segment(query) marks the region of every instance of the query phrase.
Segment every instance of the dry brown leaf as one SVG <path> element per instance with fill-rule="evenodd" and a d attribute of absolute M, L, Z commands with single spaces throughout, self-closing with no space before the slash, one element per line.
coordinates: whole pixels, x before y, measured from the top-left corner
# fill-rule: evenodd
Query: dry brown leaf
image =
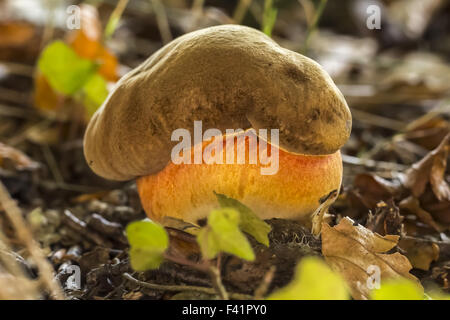
<path fill-rule="evenodd" d="M 370 211 L 365 226 L 365 227 L 372 231 L 377 233 L 381 235 L 391 234 L 392 235 L 402 235 L 404 231 L 403 228 L 403 223 L 404 217 L 400 214 L 399 209 L 395 204 L 393 200 L 386 202 L 382 201 L 378 203 L 373 214 Z"/>
<path fill-rule="evenodd" d="M 34 161 L 22 152 L 12 147 L 6 145 L 0 142 L 0 168 L 7 169 L 7 170 L 12 169 L 21 171 L 24 170 L 34 170 L 40 167 L 40 164 Z"/>
<path fill-rule="evenodd" d="M 4 48 L 25 45 L 34 36 L 35 32 L 35 28 L 31 25 L 26 23 L 20 22 L 2 22 L 0 25 L 0 47 Z"/>
<path fill-rule="evenodd" d="M 411 196 L 409 197 L 404 199 L 400 202 L 399 207 L 404 210 L 408 210 L 410 212 L 414 214 L 423 222 L 435 229 L 436 231 L 441 232 L 445 230 L 445 227 L 435 221 L 432 215 L 421 207 L 419 200 Z"/>
<path fill-rule="evenodd" d="M 361 225 L 354 226 L 353 222 L 350 218 L 344 217 L 337 226 L 331 227 L 327 224 L 322 225 L 322 252 L 326 260 L 330 267 L 340 273 L 347 282 L 351 290 L 352 295 L 354 299 L 364 300 L 368 299 L 372 287 L 370 285 L 379 271 L 380 280 L 403 277 L 417 281 L 417 280 L 410 272 L 412 266 L 408 259 L 400 253 L 385 254 L 390 250 L 396 246 L 399 240 L 399 236 L 390 235 L 382 236 L 369 230 Z"/>
<path fill-rule="evenodd" d="M 438 260 L 440 250 L 438 245 L 434 243 L 428 242 L 423 242 L 412 239 L 401 239 L 399 242 L 399 247 L 405 251 L 405 254 L 415 269 L 416 268 L 427 271 L 429 270 L 431 262 Z"/>
<path fill-rule="evenodd" d="M 444 177 L 446 166 L 450 141 L 450 132 L 443 140 L 438 147 L 426 155 L 423 159 L 416 163 L 409 169 L 407 170 L 405 178 L 403 182 L 404 186 L 410 190 L 415 198 L 419 198 L 424 192 L 429 182 L 437 199 L 441 201 L 444 200 L 450 200 L 450 188 Z"/>
<path fill-rule="evenodd" d="M 374 174 L 368 173 L 362 173 L 355 176 L 354 184 L 357 189 L 363 203 L 367 208 L 375 208 L 378 202 L 382 200 L 385 201 L 389 200 L 400 192 L 400 186 L 394 183 L 380 177 Z"/>

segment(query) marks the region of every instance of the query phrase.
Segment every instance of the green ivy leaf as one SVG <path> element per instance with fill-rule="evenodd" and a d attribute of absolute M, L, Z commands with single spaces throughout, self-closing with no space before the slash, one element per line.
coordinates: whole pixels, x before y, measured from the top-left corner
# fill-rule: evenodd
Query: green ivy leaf
<path fill-rule="evenodd" d="M 83 91 L 85 96 L 84 103 L 89 116 L 92 116 L 95 112 L 102 104 L 104 102 L 108 95 L 107 83 L 101 75 L 96 73 L 90 77 L 83 87 Z"/>
<path fill-rule="evenodd" d="M 240 214 L 240 225 L 241 230 L 249 234 L 255 238 L 259 242 L 269 247 L 269 240 L 268 235 L 271 230 L 271 226 L 262 220 L 249 208 L 237 200 L 232 198 L 227 197 L 226 195 L 215 193 L 216 196 L 221 207 L 228 207 L 236 209 Z"/>
<path fill-rule="evenodd" d="M 374 300 L 423 300 L 424 296 L 422 288 L 418 284 L 411 280 L 403 278 L 399 279 L 391 280 L 385 282 L 381 284 L 380 289 L 373 290 L 371 293 L 371 299 Z"/>
<path fill-rule="evenodd" d="M 251 261 L 254 260 L 255 256 L 250 244 L 244 234 L 240 231 L 239 227 L 240 217 L 239 212 L 231 208 L 222 208 L 211 212 L 208 218 L 208 225 L 200 230 L 197 238 L 202 254 L 205 258 L 212 259 L 216 257 L 219 252 L 227 252 L 243 259 Z"/>
<path fill-rule="evenodd" d="M 292 282 L 285 287 L 271 294 L 268 298 L 270 300 L 348 300 L 350 296 L 345 281 L 336 273 L 330 269 L 323 260 L 315 257 L 307 257 L 302 259 L 298 265 Z"/>
<path fill-rule="evenodd" d="M 46 47 L 39 58 L 38 65 L 39 69 L 47 79 L 53 89 L 66 95 L 71 95 L 77 92 L 86 82 L 96 70 L 96 66 L 92 61 L 79 57 L 73 49 L 61 41 L 55 41 Z"/>
<path fill-rule="evenodd" d="M 144 271 L 158 268 L 163 260 L 163 254 L 169 244 L 169 238 L 164 228 L 158 224 L 148 221 L 137 221 L 129 224 L 126 229 L 127 237 L 131 247 L 130 252 L 130 260 L 132 268 L 137 271 Z"/>

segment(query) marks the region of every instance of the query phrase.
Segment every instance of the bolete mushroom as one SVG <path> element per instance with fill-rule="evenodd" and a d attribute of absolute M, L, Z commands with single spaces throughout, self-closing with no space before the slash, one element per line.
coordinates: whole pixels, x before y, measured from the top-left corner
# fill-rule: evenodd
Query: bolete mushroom
<path fill-rule="evenodd" d="M 312 212 L 319 206 L 319 199 L 332 191 L 340 188 L 342 177 L 342 162 L 339 149 L 348 139 L 351 129 L 351 114 L 344 98 L 327 73 L 313 60 L 281 47 L 265 34 L 252 28 L 235 25 L 223 25 L 199 30 L 179 37 L 156 52 L 141 65 L 123 77 L 100 109 L 95 113 L 88 126 L 84 142 L 85 157 L 92 170 L 104 178 L 115 180 L 137 179 L 137 186 L 144 209 L 151 219 L 160 220 L 167 215 L 191 222 L 204 218 L 217 203 L 214 192 L 221 193 L 238 200 L 251 208 L 262 218 L 276 217 L 309 221 Z M 203 129 L 216 128 L 224 133 L 226 129 L 275 129 L 279 129 L 279 143 L 267 144 L 269 152 L 279 151 L 279 168 L 275 175 L 262 175 L 259 169 L 264 165 L 259 161 L 255 164 L 248 163 L 248 154 L 245 164 L 176 164 L 171 161 L 172 148 L 179 143 L 171 140 L 174 130 L 184 128 L 194 135 L 194 121 L 202 121 Z M 221 144 L 245 135 L 233 148 L 253 148 L 249 144 L 253 130 L 209 142 Z M 189 158 L 195 147 L 185 151 Z M 204 142 L 201 149 L 209 144 Z"/>

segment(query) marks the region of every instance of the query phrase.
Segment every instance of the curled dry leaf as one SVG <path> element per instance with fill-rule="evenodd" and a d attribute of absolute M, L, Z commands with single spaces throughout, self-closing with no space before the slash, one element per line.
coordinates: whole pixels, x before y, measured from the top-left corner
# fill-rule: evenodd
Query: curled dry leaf
<path fill-rule="evenodd" d="M 25 170 L 34 170 L 40 167 L 39 163 L 35 162 L 22 152 L 12 147 L 6 145 L 0 142 L 0 167 L 7 170 L 11 169 L 20 171 Z"/>
<path fill-rule="evenodd" d="M 415 268 L 427 271 L 430 267 L 431 262 L 438 260 L 440 251 L 439 247 L 436 243 L 419 241 L 415 239 L 401 239 L 399 242 L 399 247 L 405 251 L 405 254 L 413 266 Z"/>
<path fill-rule="evenodd" d="M 407 198 L 402 200 L 399 205 L 401 209 L 406 210 L 414 214 L 423 222 L 435 229 L 436 231 L 441 232 L 445 230 L 445 227 L 439 223 L 435 221 L 432 215 L 421 207 L 420 204 L 419 200 L 411 196 Z"/>
<path fill-rule="evenodd" d="M 378 176 L 374 174 L 368 173 L 362 173 L 355 176 L 354 184 L 357 190 L 352 190 L 352 196 L 354 197 L 354 201 L 358 201 L 366 208 L 376 208 L 380 200 L 387 201 L 397 195 L 401 192 L 401 186 L 394 182 L 389 181 Z"/>
<path fill-rule="evenodd" d="M 399 208 L 395 204 L 393 200 L 385 202 L 381 200 L 376 206 L 374 213 L 369 212 L 369 214 L 365 226 L 368 229 L 381 235 L 391 234 L 392 235 L 402 235 L 404 232 L 404 227 L 403 223 L 404 217 L 400 213 Z"/>
<path fill-rule="evenodd" d="M 429 153 L 423 159 L 416 163 L 407 171 L 403 184 L 407 188 L 411 191 L 414 197 L 419 198 L 424 192 L 429 182 L 434 194 L 439 201 L 447 200 L 450 201 L 450 188 L 448 184 L 445 180 L 445 173 L 450 142 L 450 132 L 443 140 L 438 147 Z"/>
<path fill-rule="evenodd" d="M 327 224 L 323 224 L 322 229 L 322 252 L 326 261 L 331 268 L 339 272 L 347 282 L 351 290 L 352 295 L 354 299 L 368 299 L 374 283 L 378 280 L 382 281 L 389 279 L 402 277 L 417 281 L 417 279 L 409 272 L 412 266 L 408 259 L 403 255 L 397 252 L 392 254 L 386 253 L 397 245 L 400 236 L 390 235 L 382 236 L 369 230 L 361 225 L 354 226 L 352 219 L 345 217 L 336 227 L 331 227 Z"/>

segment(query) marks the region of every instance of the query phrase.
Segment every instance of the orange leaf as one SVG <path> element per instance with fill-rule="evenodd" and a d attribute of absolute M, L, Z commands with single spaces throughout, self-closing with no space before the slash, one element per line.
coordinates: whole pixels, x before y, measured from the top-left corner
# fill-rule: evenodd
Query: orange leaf
<path fill-rule="evenodd" d="M 53 90 L 44 75 L 37 73 L 35 77 L 34 84 L 35 84 L 34 99 L 35 106 L 42 110 L 48 110 L 52 111 L 56 110 L 60 108 L 64 97 Z"/>
<path fill-rule="evenodd" d="M 73 32 L 69 34 L 67 42 L 74 50 L 78 55 L 84 58 L 96 61 L 99 65 L 99 72 L 107 81 L 118 81 L 118 76 L 117 72 L 118 64 L 116 57 L 102 44 L 102 30 L 97 9 L 93 6 L 85 4 L 81 6 L 81 29 Z"/>

